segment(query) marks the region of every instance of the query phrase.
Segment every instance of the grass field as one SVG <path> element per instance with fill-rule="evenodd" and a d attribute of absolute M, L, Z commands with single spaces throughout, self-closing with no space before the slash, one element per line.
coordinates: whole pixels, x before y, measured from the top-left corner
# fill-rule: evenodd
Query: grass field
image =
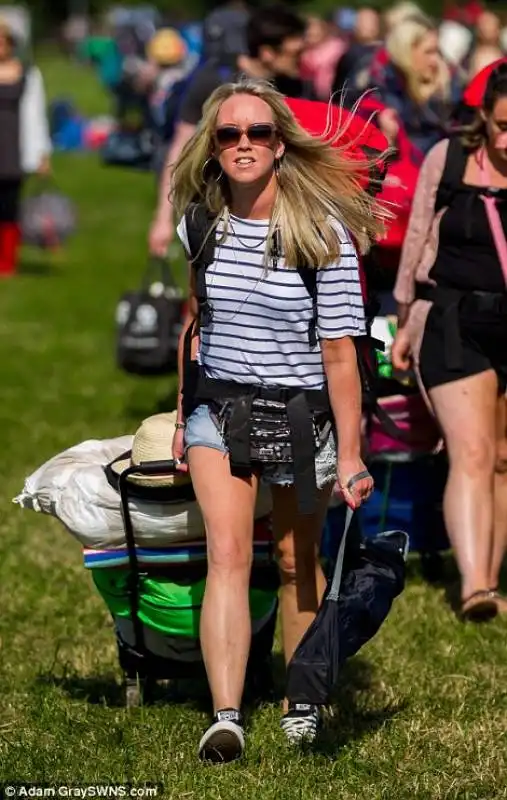
<path fill-rule="evenodd" d="M 127 712 L 122 705 L 113 633 L 108 614 L 82 565 L 79 546 L 55 521 L 18 508 L 11 503 L 29 473 L 50 456 L 82 440 L 133 432 L 142 418 L 155 411 L 170 389 L 169 381 L 136 380 L 123 375 L 114 367 L 114 308 L 120 292 L 136 284 L 145 261 L 146 230 L 155 195 L 151 176 L 101 168 L 95 156 L 61 155 L 55 158 L 56 181 L 74 198 L 79 210 L 79 233 L 62 255 L 49 259 L 26 250 L 19 276 L 0 285 L 1 441 L 0 574 L 0 678 L 0 782 L 32 782 L 71 786 L 148 781 L 164 784 L 158 796 L 178 800 L 357 800 L 497 800 L 507 797 L 507 624 L 503 619 L 482 627 L 464 626 L 457 621 L 445 599 L 445 589 L 425 585 L 414 563 L 409 584 L 382 631 L 345 670 L 337 698 L 335 716 L 323 743 L 305 755 L 287 749 L 278 728 L 278 706 L 262 706 L 251 715 L 247 755 L 242 763 L 223 768 L 205 768 L 196 761 L 196 744 L 208 720 L 200 702 L 158 703 Z M 42 58 L 51 95 L 72 93 L 88 112 L 100 112 L 108 107 L 91 74 L 46 55 Z"/>

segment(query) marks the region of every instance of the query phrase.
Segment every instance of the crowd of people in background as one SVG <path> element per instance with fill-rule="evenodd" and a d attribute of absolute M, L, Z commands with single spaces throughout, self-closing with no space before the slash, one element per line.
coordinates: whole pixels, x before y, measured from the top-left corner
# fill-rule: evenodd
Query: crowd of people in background
<path fill-rule="evenodd" d="M 168 146 L 173 157 L 191 128 L 198 120 L 203 100 L 217 84 L 244 72 L 247 76 L 271 78 L 276 88 L 289 96 L 313 98 L 352 106 L 359 96 L 369 89 L 388 110 L 379 121 L 392 139 L 401 125 L 424 155 L 447 132 L 448 121 L 468 81 L 482 68 L 505 54 L 507 46 L 507 29 L 502 16 L 480 4 L 454 2 L 445 6 L 441 20 L 432 20 L 414 2 L 401 2 L 381 10 L 372 1 L 353 8 L 341 7 L 326 18 L 299 14 L 288 4 L 249 8 L 247 3 L 234 0 L 212 11 L 207 19 L 171 25 L 155 11 L 151 21 L 145 16 L 138 26 L 113 17 L 93 35 L 82 39 L 79 54 L 96 62 L 103 81 L 117 98 L 117 112 L 120 117 L 134 97 L 153 129 L 157 143 L 155 165 L 159 175 Z M 74 27 L 68 25 L 67 36 L 76 35 Z"/>
<path fill-rule="evenodd" d="M 373 3 L 360 5 L 357 9 L 341 8 L 327 18 L 298 16 L 288 5 L 283 16 L 282 7 L 268 6 L 250 12 L 244 3 L 232 2 L 217 9 L 196 32 L 194 25 L 145 31 L 146 43 L 144 55 L 121 56 L 117 50 L 133 48 L 119 37 L 119 44 L 100 56 L 101 76 L 123 98 L 130 90 L 145 97 L 155 117 L 163 106 L 166 119 L 154 119 L 155 128 L 165 127 L 162 136 L 166 141 L 173 139 L 174 124 L 180 117 L 180 103 L 200 66 L 206 65 L 206 77 L 201 76 L 198 91 L 193 84 L 191 95 L 197 102 L 219 80 L 228 78 L 227 69 L 265 77 L 275 73 L 275 86 L 290 95 L 313 97 L 327 102 L 333 93 L 337 102 L 351 103 L 364 90 L 373 89 L 385 105 L 394 110 L 417 144 L 425 152 L 443 135 L 445 122 L 452 106 L 458 101 L 463 87 L 480 69 L 503 55 L 507 46 L 507 30 L 500 15 L 477 4 L 474 13 L 459 13 L 460 4 L 449 5 L 441 20 L 433 21 L 413 2 L 401 2 L 382 12 Z M 261 48 L 261 66 L 247 63 L 246 59 L 256 59 Z M 172 96 L 168 107 L 160 102 L 164 94 Z M 289 44 L 279 45 L 284 36 Z M 188 102 L 182 117 L 188 115 Z M 390 131 L 394 122 L 385 123 Z M 192 124 L 198 110 L 194 107 Z"/>
<path fill-rule="evenodd" d="M 471 122 L 476 134 L 462 138 L 467 154 L 486 152 L 497 191 L 503 187 L 504 163 L 495 137 L 506 129 L 498 103 L 504 99 L 502 79 L 481 113 L 463 102 L 465 89 L 484 68 L 501 60 L 507 50 L 507 19 L 479 0 L 447 2 L 439 20 L 431 19 L 416 3 L 404 1 L 380 10 L 372 1 L 353 8 L 341 7 L 327 17 L 298 14 L 290 4 L 274 4 L 257 8 L 234 0 L 215 9 L 200 24 L 173 25 L 158 18 L 144 23 L 142 52 L 135 48 L 120 24 L 114 47 L 104 45 L 101 56 L 88 50 L 87 56 L 99 62 L 102 77 L 116 97 L 119 110 L 135 99 L 142 104 L 155 132 L 158 199 L 148 234 L 149 251 L 156 256 L 165 256 L 175 236 L 172 187 L 176 163 L 198 130 L 206 101 L 219 86 L 243 79 L 267 79 L 284 97 L 331 103 L 375 124 L 398 155 L 409 160 L 416 175 L 423 167 L 411 214 L 416 178 L 393 209 L 399 234 L 396 246 L 389 249 L 384 241 L 377 249 L 377 281 L 382 288 L 394 291 L 399 305 L 398 334 L 392 354 L 401 369 L 408 364 L 409 338 L 406 326 L 410 306 L 418 303 L 418 282 L 436 282 L 466 291 L 500 291 L 503 279 L 480 201 L 474 225 L 469 222 L 463 242 L 457 233 L 474 200 L 467 198 L 464 183 L 439 229 L 442 210 L 434 217 L 422 214 L 427 190 L 434 193 L 444 168 L 443 153 L 450 136 Z M 421 352 L 420 387 L 443 429 L 452 465 L 444 503 L 447 528 L 461 568 L 463 611 L 507 611 L 507 602 L 498 593 L 498 574 L 507 539 L 502 520 L 503 460 L 493 457 L 505 441 L 505 408 L 501 397 L 493 420 L 486 421 L 482 389 L 467 413 L 478 421 L 465 448 L 454 446 L 453 420 L 447 420 L 446 391 L 459 392 L 459 379 L 466 383 L 485 371 L 493 383 L 483 391 L 497 393 L 498 352 L 503 346 L 503 332 L 492 354 L 475 343 L 465 360 L 458 375 L 444 359 L 437 370 L 435 354 L 443 355 L 439 302 L 435 303 L 426 328 L 419 326 L 419 337 L 409 356 L 418 363 Z M 489 280 L 483 270 L 482 281 L 462 277 L 451 267 L 466 255 L 471 269 L 486 257 L 492 270 Z M 459 501 L 466 485 L 473 501 L 465 521 Z M 487 476 L 488 489 L 480 489 L 476 466 Z M 487 439 L 491 447 L 481 460 L 477 457 Z M 487 495 L 491 501 L 487 515 L 480 511 Z M 441 242 L 432 239 L 429 256 L 425 242 L 441 233 Z M 492 492 L 493 474 L 498 488 L 494 502 Z M 419 263 L 421 247 L 425 254 L 424 270 Z M 481 120 L 496 119 L 481 129 Z M 408 171 L 400 181 L 408 182 Z"/>

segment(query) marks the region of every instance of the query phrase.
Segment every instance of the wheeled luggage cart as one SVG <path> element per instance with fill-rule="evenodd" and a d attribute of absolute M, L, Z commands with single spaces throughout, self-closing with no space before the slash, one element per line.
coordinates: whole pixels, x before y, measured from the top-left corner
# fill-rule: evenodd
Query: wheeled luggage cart
<path fill-rule="evenodd" d="M 186 679 L 205 675 L 198 639 L 163 634 L 147 625 L 140 619 L 139 610 L 143 579 L 185 573 L 185 568 L 180 565 L 170 565 L 169 570 L 162 565 L 141 566 L 138 561 L 135 537 L 129 506 L 129 494 L 132 484 L 129 479 L 132 474 L 154 477 L 174 474 L 175 468 L 174 461 L 145 462 L 122 471 L 119 480 L 119 487 L 129 561 L 127 576 L 127 587 L 130 610 L 129 619 L 114 619 L 115 624 L 119 661 L 124 677 L 125 701 L 127 707 L 133 707 L 148 699 L 157 681 Z M 268 698 L 273 692 L 272 671 L 272 655 L 277 615 L 278 572 L 272 553 L 265 563 L 253 564 L 251 580 L 251 587 L 260 586 L 271 592 L 273 600 L 269 612 L 252 627 L 252 642 L 247 673 L 246 692 L 256 698 Z M 202 578 L 206 572 L 206 563 L 193 566 L 193 579 L 199 571 Z M 179 581 L 186 581 L 186 574 L 179 574 Z M 200 608 L 192 610 L 200 614 Z"/>

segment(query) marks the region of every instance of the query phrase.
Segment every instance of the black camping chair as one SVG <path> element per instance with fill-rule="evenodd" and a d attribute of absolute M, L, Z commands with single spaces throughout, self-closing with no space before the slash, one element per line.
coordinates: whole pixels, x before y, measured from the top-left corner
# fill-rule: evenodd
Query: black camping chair
<path fill-rule="evenodd" d="M 332 578 L 318 614 L 297 648 L 288 666 L 286 695 L 291 703 L 326 705 L 338 679 L 340 667 L 376 634 L 389 613 L 394 600 L 404 588 L 405 574 L 405 561 L 408 549 L 408 535 L 401 531 L 383 533 L 373 539 L 355 543 L 347 536 L 354 512 L 349 508 L 347 512 L 344 532 L 340 544 Z"/>

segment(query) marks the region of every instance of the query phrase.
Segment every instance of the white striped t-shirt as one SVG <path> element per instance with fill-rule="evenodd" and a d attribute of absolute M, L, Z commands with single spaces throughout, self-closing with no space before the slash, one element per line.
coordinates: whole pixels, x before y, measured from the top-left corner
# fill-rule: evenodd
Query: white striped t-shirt
<path fill-rule="evenodd" d="M 208 299 L 213 309 L 211 325 L 201 328 L 198 359 L 209 378 L 256 384 L 293 386 L 314 389 L 321 388 L 325 381 L 320 342 L 311 350 L 308 338 L 308 329 L 312 316 L 312 301 L 297 271 L 286 266 L 284 260 L 279 258 L 277 270 L 265 267 L 264 258 L 269 222 L 265 220 L 245 220 L 231 215 L 226 241 L 220 242 L 223 224 L 218 225 L 214 262 L 206 269 L 206 283 Z M 317 271 L 318 317 L 317 333 L 320 340 L 365 335 L 365 316 L 355 247 L 341 224 L 336 222 L 341 244 L 340 262 Z M 176 229 L 187 254 L 189 247 L 184 216 Z"/>

